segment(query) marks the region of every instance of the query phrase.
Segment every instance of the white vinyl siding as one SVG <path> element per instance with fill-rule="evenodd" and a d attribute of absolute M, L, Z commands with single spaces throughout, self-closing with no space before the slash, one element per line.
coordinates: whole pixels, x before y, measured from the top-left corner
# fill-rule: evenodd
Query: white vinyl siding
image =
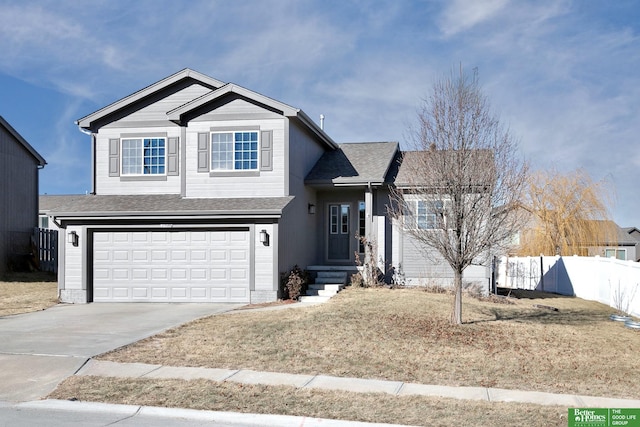
<path fill-rule="evenodd" d="M 269 171 L 262 168 L 243 170 L 233 170 L 215 169 L 212 161 L 222 161 L 221 157 L 216 159 L 211 156 L 211 134 L 232 133 L 236 131 L 228 132 L 224 129 L 220 131 L 212 130 L 212 122 L 193 121 L 189 123 L 186 134 L 186 197 L 226 198 L 247 197 L 279 197 L 287 195 L 285 191 L 285 122 L 285 118 L 262 120 L 237 120 L 220 123 L 215 123 L 218 127 L 244 129 L 254 129 L 260 141 L 262 132 L 269 132 L 272 139 L 271 149 L 272 159 Z M 202 143 L 202 137 L 205 133 L 207 137 L 203 140 L 210 145 L 209 147 Z M 202 161 L 203 156 L 207 160 L 203 166 Z M 203 154 L 202 148 L 206 149 Z"/>
<path fill-rule="evenodd" d="M 101 129 L 97 135 L 96 140 L 95 188 L 96 194 L 101 195 L 162 194 L 180 194 L 181 188 L 181 176 L 183 172 L 179 170 L 178 164 L 180 152 L 179 146 L 181 141 L 179 128 L 171 127 L 156 127 L 144 129 L 140 131 L 126 128 L 117 128 Z M 145 138 L 164 139 L 165 143 L 165 157 L 164 174 L 126 174 L 122 169 L 122 140 L 140 140 Z M 113 162 L 118 166 L 115 174 L 112 170 Z"/>
<path fill-rule="evenodd" d="M 211 171 L 230 171 L 258 170 L 258 154 L 259 150 L 258 131 L 237 131 L 233 132 L 211 132 Z"/>
<path fill-rule="evenodd" d="M 165 159 L 166 142 L 166 138 L 123 138 L 121 141 L 121 157 L 122 165 L 121 167 L 122 175 L 164 175 L 165 171 L 166 157 Z"/>

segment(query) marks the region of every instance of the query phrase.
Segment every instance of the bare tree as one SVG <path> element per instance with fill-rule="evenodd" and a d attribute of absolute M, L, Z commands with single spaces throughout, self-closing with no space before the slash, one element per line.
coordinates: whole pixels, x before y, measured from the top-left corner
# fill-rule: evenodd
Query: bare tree
<path fill-rule="evenodd" d="M 526 181 L 527 165 L 518 157 L 516 141 L 491 110 L 487 99 L 480 89 L 476 74 L 470 79 L 461 68 L 458 75 L 452 72 L 451 76 L 435 83 L 432 92 L 423 102 L 418 114 L 418 125 L 411 132 L 414 151 L 405 152 L 392 195 L 391 212 L 403 229 L 417 241 L 427 257 L 435 251 L 447 262 L 454 272 L 454 296 L 451 323 L 462 324 L 462 280 L 464 270 L 475 262 L 486 261 L 492 250 L 511 241 L 520 224 L 517 206 Z"/>
<path fill-rule="evenodd" d="M 580 169 L 563 175 L 556 170 L 540 171 L 530 175 L 522 206 L 531 217 L 521 236 L 519 255 L 588 255 L 588 247 L 600 247 L 615 243 L 617 236 L 617 228 L 610 218 L 609 210 L 614 192 L 606 180 L 594 182 L 585 170 Z"/>

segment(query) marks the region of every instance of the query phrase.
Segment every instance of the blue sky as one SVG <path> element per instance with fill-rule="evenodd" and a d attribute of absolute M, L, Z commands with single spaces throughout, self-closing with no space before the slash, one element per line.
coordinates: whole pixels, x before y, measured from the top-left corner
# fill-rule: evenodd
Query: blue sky
<path fill-rule="evenodd" d="M 601 1 L 523 0 L 377 1 L 373 0 L 305 1 L 197 1 L 181 2 L 157 0 L 33 1 L 21 2 L 0 0 L 0 112 L 49 162 L 41 172 L 40 193 L 57 194 L 84 193 L 90 189 L 89 137 L 79 131 L 73 121 L 186 67 L 226 82 L 233 82 L 296 107 L 315 119 L 325 114 L 325 129 L 337 142 L 398 141 L 404 145 L 409 125 L 415 121 L 417 107 L 434 82 L 461 64 L 468 70 L 478 67 L 480 81 L 494 109 L 520 140 L 520 150 L 536 169 L 556 168 L 562 172 L 584 167 L 595 180 L 609 179 L 617 192 L 612 214 L 620 226 L 640 226 L 640 200 L 636 188 L 640 178 L 640 6 L 632 0 Z"/>

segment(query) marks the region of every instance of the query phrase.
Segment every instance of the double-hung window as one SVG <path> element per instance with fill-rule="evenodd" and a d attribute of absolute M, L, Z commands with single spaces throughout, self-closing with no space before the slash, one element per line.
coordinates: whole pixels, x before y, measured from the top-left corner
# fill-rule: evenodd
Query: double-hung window
<path fill-rule="evenodd" d="M 124 138 L 121 140 L 122 148 L 122 175 L 165 175 L 165 165 L 166 161 L 165 152 L 166 138 Z"/>
<path fill-rule="evenodd" d="M 411 218 L 406 224 L 407 228 L 415 228 L 421 230 L 439 229 L 443 227 L 446 223 L 445 203 L 441 200 L 412 200 L 407 202 L 408 207 Z"/>
<path fill-rule="evenodd" d="M 211 133 L 211 171 L 231 171 L 235 170 L 252 171 L 258 170 L 258 154 L 259 148 L 258 131 L 236 131 L 234 132 L 215 132 Z"/>

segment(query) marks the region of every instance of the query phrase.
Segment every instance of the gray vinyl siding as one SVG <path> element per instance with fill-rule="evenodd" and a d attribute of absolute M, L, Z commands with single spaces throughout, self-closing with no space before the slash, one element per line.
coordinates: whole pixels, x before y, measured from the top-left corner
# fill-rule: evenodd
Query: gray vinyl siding
<path fill-rule="evenodd" d="M 401 238 L 402 252 L 401 264 L 404 275 L 408 278 L 418 278 L 424 281 L 424 284 L 428 285 L 430 280 L 447 278 L 445 279 L 453 278 L 453 271 L 442 257 L 433 249 L 426 249 L 426 254 L 423 244 L 415 240 L 412 236 L 403 231 Z"/>
<path fill-rule="evenodd" d="M 38 162 L 4 127 L 0 126 L 0 274 L 6 273 L 9 259 L 19 254 L 27 254 L 30 250 L 30 237 L 33 229 L 38 223 Z"/>
<path fill-rule="evenodd" d="M 317 222 L 320 214 L 316 192 L 304 185 L 304 178 L 324 152 L 324 148 L 306 133 L 293 121 L 287 120 L 288 126 L 289 144 L 287 153 L 288 161 L 288 184 L 289 194 L 295 196 L 294 200 L 286 207 L 280 222 L 279 262 L 280 274 L 291 268 L 296 264 L 303 268 L 319 263 Z M 310 203 L 316 205 L 316 214 L 308 214 L 308 207 Z"/>

